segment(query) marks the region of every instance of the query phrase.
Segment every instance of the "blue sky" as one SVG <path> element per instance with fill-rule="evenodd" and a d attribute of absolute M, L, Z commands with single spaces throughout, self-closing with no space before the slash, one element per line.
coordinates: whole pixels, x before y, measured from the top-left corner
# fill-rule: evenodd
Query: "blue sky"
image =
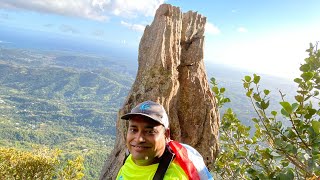
<path fill-rule="evenodd" d="M 180 7 L 183 12 L 193 10 L 207 17 L 207 22 L 205 36 L 205 61 L 209 63 L 223 64 L 229 66 L 245 69 L 259 73 L 264 73 L 286 77 L 291 77 L 297 74 L 299 66 L 307 55 L 305 51 L 311 42 L 313 43 L 320 40 L 320 1 L 316 0 L 270 0 L 266 1 L 248 0 L 202 0 L 198 1 L 184 0 L 81 0 L 0 0 L 0 28 L 13 28 L 34 33 L 40 32 L 62 36 L 66 36 L 87 41 L 95 41 L 121 47 L 137 51 L 139 42 L 145 26 L 151 24 L 155 11 L 161 3 L 168 3 Z"/>

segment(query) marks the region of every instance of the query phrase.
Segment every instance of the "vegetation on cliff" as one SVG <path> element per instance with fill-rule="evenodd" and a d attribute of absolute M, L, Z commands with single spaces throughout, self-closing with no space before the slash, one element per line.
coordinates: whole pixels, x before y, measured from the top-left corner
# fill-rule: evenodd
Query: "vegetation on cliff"
<path fill-rule="evenodd" d="M 308 50 L 309 56 L 300 67 L 301 76 L 293 80 L 298 84 L 294 102 L 287 101 L 285 92 L 279 91 L 282 98 L 278 101 L 282 109 L 273 109 L 269 108 L 271 91 L 267 89 L 260 89 L 260 76 L 254 74 L 253 77 L 245 76 L 243 80 L 243 86 L 256 114 L 252 119 L 255 128 L 253 136 L 250 135 L 250 127 L 243 125 L 230 107 L 222 116 L 220 130 L 220 139 L 221 151 L 217 159 L 213 169 L 218 178 L 227 179 L 317 179 L 320 177 L 320 108 L 319 96 L 320 82 L 320 50 L 317 49 L 317 43 L 315 46 L 311 44 Z M 226 103 L 230 102 L 230 99 L 224 96 L 225 88 L 219 88 L 216 80 L 212 77 L 211 82 L 213 86 L 212 90 L 216 94 L 220 109 Z"/>

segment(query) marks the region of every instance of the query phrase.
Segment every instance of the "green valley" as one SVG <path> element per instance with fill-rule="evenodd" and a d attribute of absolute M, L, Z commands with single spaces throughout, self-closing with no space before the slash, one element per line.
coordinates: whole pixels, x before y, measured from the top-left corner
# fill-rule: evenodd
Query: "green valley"
<path fill-rule="evenodd" d="M 33 51 L 20 49 L 0 48 L 0 146 L 7 147 L 14 147 L 22 149 L 31 149 L 40 146 L 48 147 L 53 149 L 56 148 L 63 150 L 63 157 L 68 158 L 81 154 L 85 159 L 85 179 L 96 179 L 98 176 L 104 161 L 108 153 L 112 150 L 115 139 L 115 121 L 117 112 L 130 88 L 133 81 L 133 76 L 124 71 L 127 67 L 118 63 L 110 61 L 104 57 L 89 56 L 76 53 Z"/>

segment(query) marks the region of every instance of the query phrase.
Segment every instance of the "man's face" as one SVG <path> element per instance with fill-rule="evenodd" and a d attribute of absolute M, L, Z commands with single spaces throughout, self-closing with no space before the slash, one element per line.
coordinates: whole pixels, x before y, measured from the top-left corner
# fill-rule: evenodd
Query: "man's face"
<path fill-rule="evenodd" d="M 129 120 L 129 126 L 127 135 L 126 142 L 127 147 L 132 155 L 133 161 L 138 165 L 149 165 L 157 162 L 162 155 L 165 149 L 166 143 L 166 137 L 168 137 L 169 131 L 164 128 L 161 124 L 155 121 L 151 120 L 146 117 L 137 115 Z"/>

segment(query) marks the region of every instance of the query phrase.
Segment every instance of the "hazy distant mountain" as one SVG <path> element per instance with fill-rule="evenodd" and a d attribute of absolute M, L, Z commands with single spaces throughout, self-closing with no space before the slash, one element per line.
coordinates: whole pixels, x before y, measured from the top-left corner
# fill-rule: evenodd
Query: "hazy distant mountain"
<path fill-rule="evenodd" d="M 253 126 L 251 119 L 256 116 L 256 115 L 248 98 L 245 94 L 246 93 L 244 88 L 242 79 L 247 75 L 252 76 L 255 74 L 261 76 L 260 85 L 260 90 L 266 89 L 270 90 L 270 105 L 269 110 L 280 110 L 280 105 L 281 97 L 279 91 L 286 94 L 286 100 L 293 102 L 294 98 L 296 86 L 293 80 L 289 80 L 284 78 L 262 74 L 258 72 L 251 72 L 244 70 L 232 68 L 221 65 L 207 63 L 206 68 L 209 81 L 211 77 L 215 77 L 220 87 L 225 87 L 226 89 L 225 96 L 231 99 L 231 103 L 227 103 L 223 109 L 219 112 L 222 114 L 226 108 L 232 108 L 239 118 L 245 125 L 249 126 Z M 285 121 L 284 124 L 288 124 Z"/>
<path fill-rule="evenodd" d="M 80 36 L 70 35 L 68 36 L 61 34 L 46 32 L 38 30 L 24 29 L 20 29 L 13 27 L 8 26 L 4 26 L 0 24 L 0 47 L 5 47 L 20 48 L 32 50 L 36 49 L 38 50 L 61 51 L 77 53 L 84 54 L 89 55 L 87 54 L 102 56 L 107 56 L 110 58 L 115 59 L 120 63 L 124 61 L 128 65 L 137 67 L 136 61 L 137 57 L 137 52 L 138 48 L 125 44 L 114 44 L 116 43 L 111 44 L 110 42 L 97 38 L 90 39 L 86 39 Z"/>

